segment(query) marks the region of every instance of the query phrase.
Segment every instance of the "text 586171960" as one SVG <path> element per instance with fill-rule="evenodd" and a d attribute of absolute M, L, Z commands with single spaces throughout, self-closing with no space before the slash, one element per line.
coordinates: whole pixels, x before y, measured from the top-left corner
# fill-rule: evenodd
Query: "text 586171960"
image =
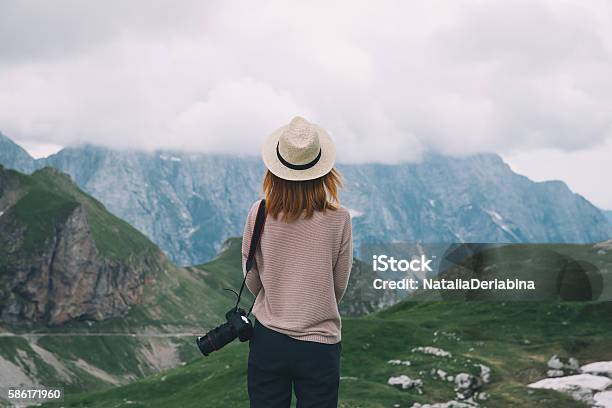
<path fill-rule="evenodd" d="M 59 387 L 52 387 L 31 386 L 27 387 L 4 387 L 0 388 L 0 396 L 6 400 L 16 402 L 33 402 L 31 403 L 49 401 L 63 401 L 64 393 L 63 388 Z"/>

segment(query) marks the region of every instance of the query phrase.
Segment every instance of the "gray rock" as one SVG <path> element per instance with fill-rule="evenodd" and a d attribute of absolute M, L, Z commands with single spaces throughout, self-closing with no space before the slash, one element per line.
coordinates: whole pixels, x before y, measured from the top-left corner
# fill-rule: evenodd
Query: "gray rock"
<path fill-rule="evenodd" d="M 422 394 L 422 390 L 423 384 L 422 380 L 418 379 L 412 379 L 406 375 L 399 375 L 401 376 L 389 377 L 387 384 L 393 386 L 397 386 L 403 390 L 414 389 L 420 394 Z"/>
<path fill-rule="evenodd" d="M 606 377 L 589 374 L 579 374 L 556 378 L 547 378 L 528 385 L 529 388 L 544 389 L 552 389 L 569 395 L 576 400 L 582 401 L 589 405 L 594 405 L 593 397 L 595 393 L 603 391 L 612 386 L 612 380 Z"/>
<path fill-rule="evenodd" d="M 580 368 L 582 372 L 600 376 L 604 376 L 612 379 L 612 361 L 601 361 L 599 362 L 595 362 L 584 365 Z"/>
<path fill-rule="evenodd" d="M 425 354 L 433 355 L 439 357 L 452 357 L 452 354 L 449 352 L 440 348 L 429 346 L 421 346 L 414 348 L 411 350 L 413 353 L 418 352 Z"/>
<path fill-rule="evenodd" d="M 557 355 L 553 355 L 549 360 L 547 364 L 548 367 L 554 370 L 558 370 L 562 369 L 564 365 L 563 364 L 560 359 Z"/>
<path fill-rule="evenodd" d="M 560 377 L 568 375 L 577 374 L 582 373 L 580 366 L 579 361 L 573 357 L 568 358 L 565 362 L 555 354 L 549 360 L 547 364 L 548 368 L 547 375 L 549 377 Z"/>
<path fill-rule="evenodd" d="M 57 325 L 76 320 L 100 320 L 125 314 L 133 304 L 139 303 L 143 295 L 146 272 L 158 271 L 165 258 L 161 252 L 136 254 L 124 260 L 116 260 L 102 255 L 94 239 L 84 205 L 70 202 L 75 207 L 67 207 L 55 214 L 46 214 L 52 219 L 50 230 L 37 233 L 44 238 L 32 248 L 28 241 L 27 229 L 33 225 L 24 223 L 9 210 L 26 191 L 17 175 L 0 168 L 0 203 L 7 212 L 0 219 L 0 255 L 4 264 L 4 273 L 0 274 L 0 321 L 15 325 L 21 325 L 34 322 L 50 325 Z M 52 169 L 45 169 L 50 177 L 67 177 Z"/>
<path fill-rule="evenodd" d="M 414 403 L 410 408 L 473 408 L 478 406 L 478 404 L 472 401 L 468 402 L 464 401 L 460 402 L 461 401 L 452 400 L 447 402 L 437 403 L 426 404 Z"/>
<path fill-rule="evenodd" d="M 478 390 L 480 390 L 483 384 L 482 380 L 478 377 L 471 374 L 465 373 L 460 373 L 455 376 L 455 385 L 454 389 L 457 394 L 458 399 L 464 400 L 469 398 L 473 396 Z"/>
<path fill-rule="evenodd" d="M 491 380 L 491 368 L 483 364 L 476 364 L 476 366 L 480 368 L 480 377 L 483 383 L 486 384 L 490 382 Z"/>
<path fill-rule="evenodd" d="M 560 377 L 564 376 L 564 374 L 563 370 L 559 370 L 555 369 L 553 370 L 548 370 L 547 373 L 547 377 L 552 378 L 556 377 Z"/>

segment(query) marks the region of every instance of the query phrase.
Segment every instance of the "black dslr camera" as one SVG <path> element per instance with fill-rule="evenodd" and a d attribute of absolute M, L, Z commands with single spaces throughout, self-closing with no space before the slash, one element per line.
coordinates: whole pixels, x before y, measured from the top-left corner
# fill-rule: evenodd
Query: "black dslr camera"
<path fill-rule="evenodd" d="M 249 317 L 254 305 L 254 302 L 247 314 L 239 305 L 246 282 L 248 274 L 255 264 L 255 252 L 261 236 L 266 217 L 265 200 L 261 200 L 258 209 L 245 268 L 246 269 L 239 292 L 226 288 L 225 289 L 235 294 L 237 299 L 235 306 L 225 314 L 226 321 L 227 322 L 213 329 L 203 336 L 197 337 L 196 342 L 199 349 L 206 357 L 212 352 L 220 349 L 238 337 L 241 342 L 249 341 L 253 336 L 253 325 Z"/>
<path fill-rule="evenodd" d="M 199 349 L 206 357 L 212 352 L 220 349 L 238 337 L 242 343 L 251 339 L 253 334 L 253 326 L 245 311 L 241 308 L 235 307 L 228 311 L 225 315 L 227 322 L 213 329 L 203 336 L 197 337 L 196 342 Z"/>

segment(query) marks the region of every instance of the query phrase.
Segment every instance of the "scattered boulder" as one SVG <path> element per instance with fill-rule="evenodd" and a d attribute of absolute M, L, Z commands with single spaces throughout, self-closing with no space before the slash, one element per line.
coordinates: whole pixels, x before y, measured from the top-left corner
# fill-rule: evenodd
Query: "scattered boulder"
<path fill-rule="evenodd" d="M 597 243 L 598 244 L 593 245 L 593 248 L 597 249 L 606 250 L 612 250 L 612 239 L 605 241 Z"/>
<path fill-rule="evenodd" d="M 605 390 L 612 385 L 612 379 L 605 377 L 588 374 L 579 374 L 564 377 L 554 378 L 547 378 L 528 385 L 529 388 L 544 389 L 552 389 L 570 395 L 573 399 L 584 402 L 590 405 L 595 405 L 594 396 L 596 392 Z"/>
<path fill-rule="evenodd" d="M 571 370 L 576 372 L 580 372 L 581 371 L 579 363 L 577 359 L 572 357 L 571 356 L 568 360 L 568 363 L 563 367 L 567 370 Z"/>
<path fill-rule="evenodd" d="M 401 361 L 403 360 L 396 359 L 392 359 L 387 362 L 387 364 L 398 365 L 410 366 L 411 364 L 411 362 L 407 360 Z"/>
<path fill-rule="evenodd" d="M 432 368 L 430 371 L 430 375 L 431 375 L 433 379 L 438 379 L 443 381 L 454 382 L 454 376 L 449 374 L 445 371 L 441 369 Z"/>
<path fill-rule="evenodd" d="M 483 383 L 488 384 L 491 380 L 491 368 L 483 364 L 476 364 L 476 366 L 480 368 L 480 377 Z"/>
<path fill-rule="evenodd" d="M 465 400 L 472 397 L 482 388 L 483 382 L 480 377 L 475 376 L 471 374 L 465 373 L 460 373 L 455 376 L 455 385 L 454 389 L 457 394 L 457 398 L 461 400 Z"/>
<path fill-rule="evenodd" d="M 552 378 L 561 377 L 569 375 L 580 374 L 582 371 L 579 364 L 578 360 L 572 357 L 571 357 L 564 363 L 557 355 L 553 355 L 548 362 L 547 365 L 549 369 L 547 372 L 547 376 Z"/>
<path fill-rule="evenodd" d="M 563 368 L 563 364 L 557 355 L 553 355 L 549 360 L 547 364 L 547 366 L 551 369 L 553 369 L 558 370 Z"/>
<path fill-rule="evenodd" d="M 595 375 L 604 376 L 612 379 L 612 361 L 602 361 L 600 362 L 596 362 L 584 365 L 581 368 L 582 372 Z"/>
<path fill-rule="evenodd" d="M 418 379 L 412 379 L 406 375 L 402 375 L 398 376 L 389 378 L 387 383 L 392 386 L 397 386 L 404 390 L 410 389 L 414 389 L 420 394 L 422 394 L 422 390 L 423 384 L 422 380 Z"/>
<path fill-rule="evenodd" d="M 410 408 L 473 408 L 478 406 L 478 404 L 472 401 L 466 401 L 460 402 L 455 400 L 451 400 L 446 402 L 440 403 L 425 404 L 415 403 Z"/>
<path fill-rule="evenodd" d="M 432 368 L 430 371 L 430 375 L 435 379 L 439 379 L 445 381 L 447 381 L 446 380 L 448 373 L 445 371 L 441 369 Z"/>
<path fill-rule="evenodd" d="M 445 370 L 437 368 L 433 368 L 429 371 L 432 378 L 450 382 L 456 382 L 456 377 L 446 372 Z M 491 368 L 483 364 L 474 364 L 474 366 L 480 369 L 480 373 L 478 377 L 481 385 L 490 383 L 491 379 Z M 471 377 L 471 374 L 464 373 L 460 374 L 461 376 L 461 380 L 464 380 L 466 375 Z"/>
<path fill-rule="evenodd" d="M 417 347 L 412 349 L 412 352 L 419 352 L 440 357 L 452 357 L 451 353 L 440 348 L 429 346 L 425 346 L 427 347 Z"/>
<path fill-rule="evenodd" d="M 564 375 L 564 374 L 563 370 L 548 370 L 547 373 L 547 377 L 552 378 L 559 377 L 563 377 Z"/>
<path fill-rule="evenodd" d="M 473 363 L 468 359 L 464 365 L 465 367 L 473 366 L 479 369 L 479 374 L 475 375 L 464 372 L 454 375 L 441 368 L 434 367 L 429 370 L 429 374 L 432 378 L 453 383 L 456 394 L 456 399 L 445 402 L 430 403 L 426 404 L 416 403 L 411 408 L 460 408 L 475 407 L 479 406 L 477 401 L 485 401 L 489 399 L 489 395 L 481 390 L 483 386 L 491 382 L 491 368 L 483 364 Z M 406 375 L 388 378 L 388 385 L 397 386 L 403 389 L 415 389 L 422 395 L 423 380 L 417 379 L 413 380 Z M 452 359 L 452 354 L 445 350 L 431 346 L 412 348 L 413 354 L 418 352 L 439 357 L 447 357 Z M 399 365 L 410 365 L 410 361 L 403 361 L 399 359 L 388 360 L 386 364 Z M 418 373 L 422 377 L 428 373 L 422 370 Z"/>
<path fill-rule="evenodd" d="M 595 403 L 604 408 L 611 408 L 612 406 L 612 390 L 608 391 L 605 391 L 597 393 L 594 395 L 593 399 Z"/>

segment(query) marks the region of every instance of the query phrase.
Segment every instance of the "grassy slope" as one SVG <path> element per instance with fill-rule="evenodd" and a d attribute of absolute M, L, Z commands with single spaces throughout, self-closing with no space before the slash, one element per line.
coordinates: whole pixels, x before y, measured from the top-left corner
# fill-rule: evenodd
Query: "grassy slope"
<path fill-rule="evenodd" d="M 0 338 L 0 356 L 22 367 L 25 373 L 33 376 L 45 384 L 63 386 L 70 392 L 95 389 L 109 384 L 77 367 L 74 362 L 80 359 L 122 381 L 154 373 L 156 369 L 147 363 L 144 353 L 153 351 L 145 336 L 132 337 L 129 333 L 158 332 L 203 332 L 222 321 L 223 313 L 233 304 L 233 295 L 221 289 L 227 287 L 236 288 L 240 282 L 240 240 L 229 240 L 225 249 L 214 261 L 192 268 L 179 268 L 168 262 L 155 245 L 129 224 L 109 213 L 101 203 L 84 193 L 65 175 L 51 168 L 45 168 L 29 176 L 10 170 L 0 169 L 11 188 L 19 192 L 19 199 L 2 217 L 25 227 L 27 244 L 17 256 L 24 256 L 44 243 L 54 232 L 55 225 L 64 221 L 79 204 L 85 208 L 96 245 L 103 256 L 114 261 L 135 262 L 147 262 L 148 275 L 143 302 L 132 307 L 127 315 L 99 322 L 74 322 L 58 327 L 46 327 L 28 328 L 28 332 L 75 333 L 81 332 L 88 335 L 58 336 L 44 336 L 37 338 L 37 344 L 51 353 L 66 366 L 72 377 L 68 383 L 34 351 L 29 338 Z M 170 337 L 160 341 L 178 349 L 180 361 L 188 361 L 196 357 L 192 336 Z M 119 336 L 92 336 L 93 333 L 113 333 L 124 334 Z M 11 328 L 18 333 L 26 328 Z"/>
<path fill-rule="evenodd" d="M 65 175 L 51 168 L 45 168 L 29 176 L 11 170 L 1 169 L 4 174 L 16 181 L 23 193 L 18 202 L 9 209 L 3 217 L 12 217 L 26 228 L 26 242 L 35 247 L 49 238 L 57 221 L 65 218 L 78 204 L 85 207 L 96 245 L 104 256 L 114 260 L 129 260 L 140 255 L 153 255 L 146 260 L 149 272 L 143 303 L 132 308 L 127 316 L 96 323 L 92 326 L 83 322 L 76 322 L 56 328 L 40 327 L 41 331 L 135 331 L 147 328 L 163 329 L 169 326 L 194 328 L 218 323 L 220 318 L 232 304 L 233 294 L 222 290 L 226 287 L 235 288 L 239 286 L 242 276 L 240 269 L 240 239 L 229 239 L 220 255 L 209 263 L 189 268 L 179 268 L 167 261 L 156 246 L 142 234 L 127 223 L 108 212 L 101 203 L 83 192 Z M 251 298 L 248 292 L 245 296 L 245 305 Z"/>
<path fill-rule="evenodd" d="M 486 389 L 494 396 L 490 406 L 529 406 L 537 400 L 537 406 L 579 406 L 559 394 L 539 391 L 527 395 L 524 384 L 544 375 L 546 361 L 553 353 L 574 355 L 586 361 L 612 358 L 611 351 L 603 346 L 612 340 L 610 317 L 612 312 L 609 305 L 512 303 L 403 303 L 371 317 L 345 319 L 344 334 L 343 376 L 357 378 L 343 381 L 341 392 L 344 407 L 410 406 L 413 401 L 442 401 L 454 396 L 450 385 L 418 374 L 438 366 L 454 374 L 459 370 L 474 370 L 473 363 L 479 361 L 493 367 L 493 383 Z M 247 406 L 245 379 L 246 344 L 236 344 L 206 359 L 200 358 L 185 366 L 120 387 L 108 388 L 107 384 L 74 366 L 73 361 L 80 359 L 121 378 L 151 374 L 153 370 L 144 366 L 137 353 L 146 346 L 139 337 L 50 337 L 42 337 L 38 344 L 53 353 L 77 375 L 71 384 L 62 384 L 53 368 L 40 360 L 27 341 L 20 338 L 0 340 L 0 353 L 11 361 L 19 362 L 19 349 L 35 362 L 39 377 L 48 385 L 66 385 L 69 406 L 122 406 Z M 226 250 L 213 262 L 190 269 L 178 268 L 164 261 L 162 271 L 153 277 L 146 290 L 144 304 L 133 307 L 127 316 L 93 324 L 78 322 L 51 331 L 118 332 L 204 330 L 222 321 L 222 314 L 232 303 L 232 294 L 221 290 L 225 287 L 236 288 L 240 282 L 240 240 L 229 240 Z M 47 220 L 62 214 L 77 203 L 85 205 L 97 244 L 104 255 L 114 259 L 124 259 L 135 253 L 143 253 L 156 248 L 147 239 L 126 223 L 106 212 L 101 204 L 78 190 L 67 178 L 47 169 L 28 176 L 18 175 L 29 190 L 17 207 L 17 217 L 32 227 L 32 244 L 44 237 Z M 408 391 L 400 391 L 386 385 L 387 377 L 401 373 L 425 379 L 425 394 L 420 396 Z M 458 360 L 452 362 L 411 354 L 413 346 L 434 344 L 452 351 Z M 198 355 L 191 337 L 170 339 L 177 345 L 182 361 L 190 361 Z M 387 366 L 386 361 L 392 358 L 411 359 L 412 367 Z M 435 331 L 456 332 L 462 341 L 433 335 Z M 75 394 L 80 391 L 93 388 L 101 390 L 90 394 Z M 124 400 L 136 401 L 128 405 Z"/>
<path fill-rule="evenodd" d="M 20 189 L 23 194 L 17 202 L 7 210 L 3 217 L 11 218 L 20 226 L 25 227 L 24 247 L 23 252 L 34 251 L 53 235 L 55 226 L 64 221 L 78 205 L 84 206 L 96 245 L 101 254 L 109 259 L 120 260 L 150 252 L 160 251 L 145 236 L 127 223 L 108 212 L 100 202 L 83 192 L 72 182 L 68 176 L 52 168 L 46 168 L 36 171 L 31 175 L 27 175 L 11 170 L 0 168 L 3 177 L 10 179 L 10 183 Z"/>
<path fill-rule="evenodd" d="M 124 382 L 131 378 L 136 378 L 154 373 L 155 369 L 144 362 L 143 348 L 148 348 L 146 333 L 186 333 L 193 332 L 202 333 L 222 322 L 225 311 L 233 305 L 234 297 L 230 292 L 222 291 L 224 287 L 237 288 L 241 281 L 239 258 L 240 252 L 240 239 L 232 239 L 227 242 L 224 250 L 211 262 L 187 269 L 179 268 L 167 263 L 166 268 L 146 290 L 144 304 L 134 305 L 126 316 L 93 323 L 75 322 L 60 327 L 46 328 L 40 327 L 40 331 L 60 334 L 64 332 L 77 333 L 81 332 L 88 335 L 54 336 L 43 336 L 38 341 L 38 345 L 51 352 L 61 361 L 69 366 L 70 371 L 78 373 L 70 384 L 61 379 L 53 368 L 43 362 L 25 340 L 0 338 L 0 354 L 12 361 L 18 362 L 17 348 L 40 367 L 37 377 L 45 384 L 63 386 L 71 393 L 100 388 L 108 384 L 90 375 L 71 362 L 81 359 Z M 180 362 L 190 361 L 197 357 L 199 353 L 194 345 L 194 337 L 186 335 L 171 336 L 161 341 L 173 344 L 177 349 Z M 252 297 L 246 293 L 243 304 L 246 306 Z M 103 333 L 125 334 L 120 336 L 108 336 Z M 99 332 L 101 336 L 91 336 Z M 133 337 L 130 333 L 139 335 Z"/>
<path fill-rule="evenodd" d="M 97 389 L 108 385 L 83 371 L 69 362 L 81 359 L 124 381 L 129 377 L 141 377 L 155 372 L 143 363 L 140 349 L 146 346 L 142 337 L 118 336 L 90 336 L 94 333 L 104 333 L 189 332 L 204 333 L 214 326 L 223 322 L 223 315 L 233 304 L 235 296 L 223 288 L 239 288 L 242 276 L 240 267 L 241 247 L 240 238 L 228 239 L 219 255 L 210 262 L 190 268 L 178 268 L 168 263 L 162 273 L 156 276 L 156 281 L 146 288 L 144 304 L 133 306 L 127 316 L 94 323 L 76 322 L 55 328 L 39 328 L 46 332 L 84 332 L 89 336 L 76 335 L 67 337 L 45 336 L 39 339 L 38 344 L 53 353 L 62 361 L 70 365 L 70 370 L 80 374 L 71 385 L 62 382 L 51 367 L 45 367 L 49 375 L 42 376 L 43 383 L 65 386 L 68 392 L 75 393 L 80 391 Z M 200 357 L 193 342 L 194 338 L 189 336 L 167 338 L 178 350 L 180 360 L 186 362 Z M 357 309 L 361 310 L 375 303 L 375 299 L 364 297 L 363 301 L 355 302 Z M 355 282 L 348 296 L 362 297 L 363 286 Z M 32 360 L 38 357 L 25 341 L 20 347 Z M 248 308 L 253 299 L 248 289 L 243 296 L 242 306 Z M 15 355 L 16 349 L 9 347 Z"/>
<path fill-rule="evenodd" d="M 450 383 L 434 379 L 428 374 L 432 368 L 441 368 L 453 375 L 463 371 L 477 373 L 474 363 L 482 363 L 492 367 L 492 383 L 485 387 L 491 398 L 487 406 L 577 407 L 582 405 L 558 393 L 537 390 L 528 393 L 525 384 L 545 376 L 546 362 L 552 354 L 575 356 L 585 362 L 612 358 L 612 351 L 607 347 L 612 341 L 612 303 L 591 304 L 579 303 L 505 303 L 476 302 L 466 303 L 430 302 L 425 303 L 403 302 L 371 317 L 344 319 L 343 339 L 342 376 L 341 395 L 341 407 L 388 407 L 398 403 L 400 407 L 411 406 L 413 402 L 445 401 L 455 397 Z M 237 343 L 207 358 L 201 358 L 185 366 L 123 386 L 83 395 L 69 395 L 64 406 L 125 407 L 248 407 L 246 391 L 246 371 L 247 345 Z M 425 381 L 423 396 L 411 391 L 401 391 L 385 384 L 389 376 L 400 374 L 421 378 Z M 421 355 L 411 352 L 412 347 L 434 345 L 453 352 L 453 359 Z M 385 364 L 390 359 L 411 360 L 411 367 Z"/>
<path fill-rule="evenodd" d="M 42 193 L 63 198 L 67 201 L 75 202 L 85 206 L 91 230 L 98 249 L 103 255 L 111 259 L 120 260 L 147 252 L 159 251 L 157 247 L 145 236 L 126 222 L 107 211 L 103 204 L 79 189 L 68 176 L 51 168 L 44 168 L 33 173 L 31 177 L 31 186 L 29 194 Z M 35 208 L 30 208 L 23 214 L 32 216 L 36 214 Z M 41 200 L 31 200 L 34 206 L 40 206 Z M 43 220 L 40 216 L 34 221 L 38 224 Z"/>

